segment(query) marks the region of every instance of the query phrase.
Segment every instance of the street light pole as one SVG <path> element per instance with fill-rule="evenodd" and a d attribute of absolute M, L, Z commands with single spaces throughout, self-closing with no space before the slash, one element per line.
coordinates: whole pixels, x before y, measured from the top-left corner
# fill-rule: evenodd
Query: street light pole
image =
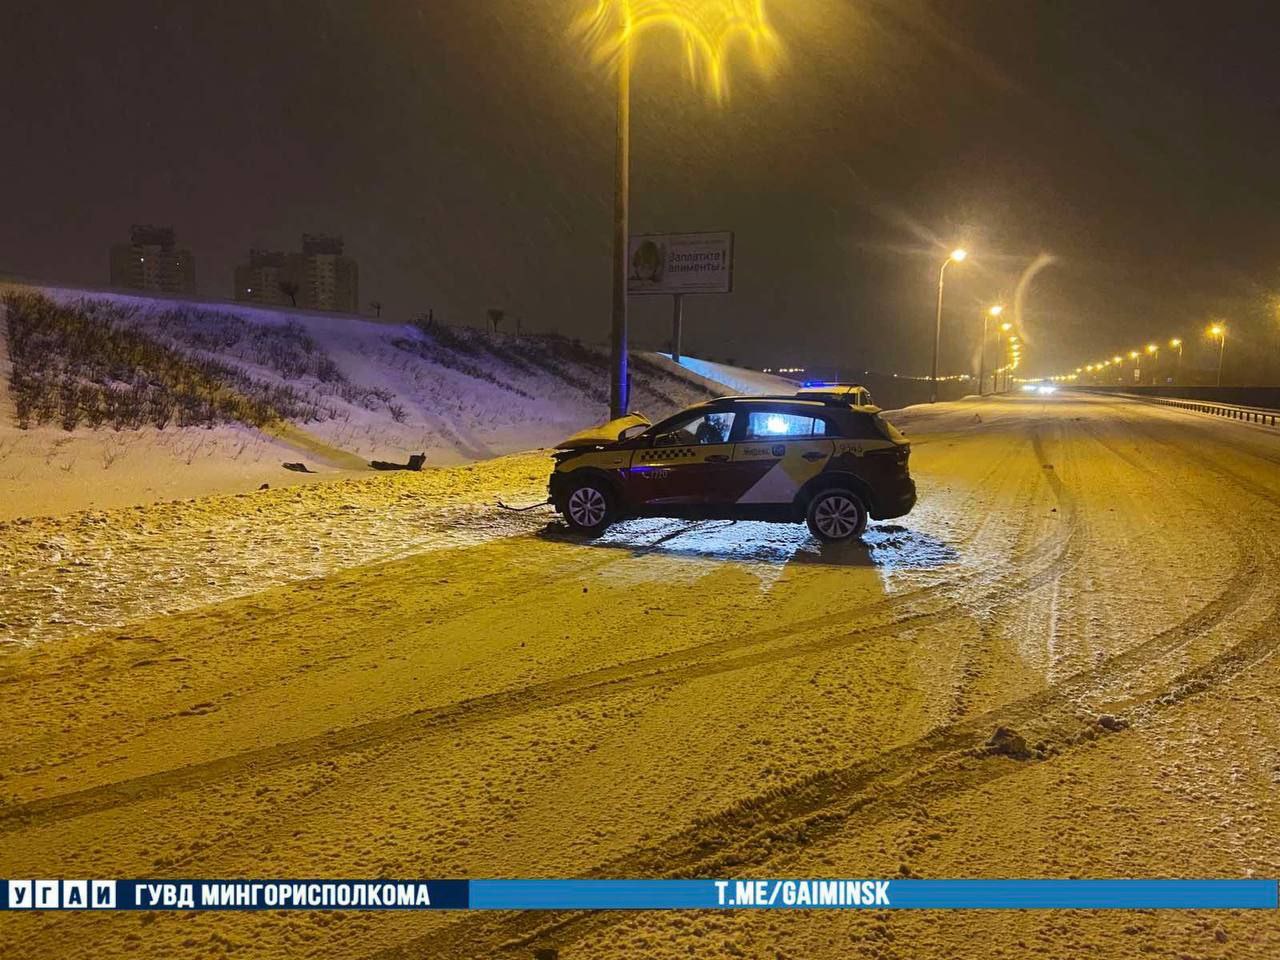
<path fill-rule="evenodd" d="M 983 329 L 980 356 L 979 397 L 983 396 L 985 391 L 985 374 L 988 346 L 988 322 L 990 318 L 999 317 L 1003 311 L 1003 305 L 992 305 L 983 315 Z"/>
<path fill-rule="evenodd" d="M 1221 323 L 1217 323 L 1210 327 L 1210 333 L 1218 338 L 1220 342 L 1220 348 L 1219 361 L 1217 375 L 1217 386 L 1221 388 L 1222 382 L 1223 364 L 1225 349 L 1226 325 Z"/>
<path fill-rule="evenodd" d="M 1178 338 L 1174 338 L 1170 340 L 1170 347 L 1177 349 L 1177 358 L 1175 368 L 1174 385 L 1179 385 L 1181 374 L 1181 368 L 1183 349 L 1182 341 Z"/>
<path fill-rule="evenodd" d="M 930 403 L 936 403 L 938 395 L 938 370 L 942 321 L 943 292 L 946 267 L 951 261 L 962 262 L 968 254 L 962 249 L 955 249 L 942 264 L 939 272 L 935 331 L 935 338 L 932 367 Z"/>
<path fill-rule="evenodd" d="M 1013 327 L 1011 323 L 1005 322 L 1000 325 L 997 331 L 997 366 L 993 374 L 993 393 L 1000 393 L 1000 379 L 1001 367 L 998 365 L 1003 362 L 1005 356 L 1004 347 L 1004 341 L 1005 337 Z"/>
<path fill-rule="evenodd" d="M 616 419 L 625 415 L 629 407 L 627 290 L 629 231 L 629 164 L 631 41 L 629 37 L 623 40 L 618 63 L 618 89 L 613 246 L 613 275 L 611 341 L 610 418 Z"/>

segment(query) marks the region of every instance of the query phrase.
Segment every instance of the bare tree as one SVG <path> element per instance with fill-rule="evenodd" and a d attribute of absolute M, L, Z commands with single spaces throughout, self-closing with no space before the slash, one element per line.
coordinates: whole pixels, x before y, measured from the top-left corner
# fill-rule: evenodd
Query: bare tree
<path fill-rule="evenodd" d="M 489 308 L 487 312 L 491 326 L 492 332 L 498 332 L 499 328 L 505 317 L 505 311 L 498 308 Z"/>
<path fill-rule="evenodd" d="M 281 293 L 289 297 L 292 306 L 297 307 L 297 295 L 299 291 L 299 284 L 295 281 L 286 279 L 279 281 L 278 286 Z"/>
<path fill-rule="evenodd" d="M 374 310 L 376 317 L 380 318 L 383 306 L 382 301 L 372 300 L 369 305 L 372 310 Z"/>

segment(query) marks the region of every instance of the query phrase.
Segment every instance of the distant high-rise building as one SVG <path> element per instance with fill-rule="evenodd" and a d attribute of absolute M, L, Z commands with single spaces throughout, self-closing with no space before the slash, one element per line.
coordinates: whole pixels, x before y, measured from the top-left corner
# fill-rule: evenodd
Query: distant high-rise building
<path fill-rule="evenodd" d="M 270 304 L 291 304 L 294 300 L 287 294 L 291 283 L 296 283 L 297 256 L 278 251 L 251 249 L 248 264 L 237 266 L 234 272 L 236 300 Z M 300 290 L 300 284 L 294 295 Z"/>
<path fill-rule="evenodd" d="M 175 230 L 171 227 L 159 227 L 148 225 L 133 225 L 130 230 L 130 242 L 112 245 L 110 256 L 110 285 L 119 288 L 176 293 L 195 293 L 194 258 L 188 249 L 177 248 Z"/>
<path fill-rule="evenodd" d="M 310 309 L 355 313 L 359 312 L 358 267 L 354 260 L 343 255 L 342 237 L 303 234 L 301 253 L 286 253 L 278 251 L 250 250 L 249 262 L 235 268 L 235 299 L 270 304 L 291 304 Z"/>

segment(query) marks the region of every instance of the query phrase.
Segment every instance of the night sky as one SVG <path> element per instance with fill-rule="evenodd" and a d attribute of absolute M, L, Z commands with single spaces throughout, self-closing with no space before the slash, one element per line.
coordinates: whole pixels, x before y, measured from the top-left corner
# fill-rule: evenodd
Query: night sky
<path fill-rule="evenodd" d="M 1202 328 L 1213 315 L 1230 321 L 1235 357 L 1280 357 L 1280 83 L 1276 63 L 1280 18 L 1266 3 L 1156 3 L 1143 0 L 773 0 L 767 7 L 788 55 L 767 78 L 744 56 L 734 57 L 731 96 L 723 107 L 687 81 L 673 37 L 651 33 L 638 51 L 633 102 L 633 232 L 733 229 L 737 233 L 736 293 L 686 301 L 687 351 L 761 365 L 834 359 L 883 371 L 928 372 L 937 265 L 952 245 L 966 244 L 972 260 L 949 271 L 943 373 L 969 370 L 982 304 L 1011 297 L 1017 274 L 1042 251 L 1057 259 L 1032 282 L 1023 317 L 1030 372 L 1050 373 L 1158 338 L 1185 336 L 1193 358 L 1210 363 Z M 490 306 L 521 317 L 525 328 L 602 340 L 607 336 L 614 101 L 612 81 L 568 31 L 581 0 L 403 0 L 399 2 L 35 3 L 7 2 L 0 27 L 0 184 L 0 273 L 106 285 L 109 247 L 135 222 L 171 224 L 195 254 L 201 295 L 230 297 L 233 265 L 253 246 L 296 248 L 302 231 L 342 233 L 361 270 L 361 298 L 403 318 L 431 307 L 446 322 L 481 325 Z M 633 341 L 657 347 L 667 334 L 669 300 L 632 301 Z"/>

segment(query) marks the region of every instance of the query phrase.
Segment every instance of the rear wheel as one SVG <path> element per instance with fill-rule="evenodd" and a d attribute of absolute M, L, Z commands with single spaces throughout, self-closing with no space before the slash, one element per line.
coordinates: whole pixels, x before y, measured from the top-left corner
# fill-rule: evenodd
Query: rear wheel
<path fill-rule="evenodd" d="M 857 495 L 845 489 L 829 489 L 818 492 L 810 501 L 806 515 L 808 527 L 814 536 L 825 542 L 838 542 L 860 536 L 866 528 L 867 514 L 865 506 Z"/>
<path fill-rule="evenodd" d="M 612 522 L 614 513 L 611 494 L 601 481 L 587 479 L 572 488 L 565 500 L 564 515 L 567 522 L 574 531 L 592 536 L 601 534 Z"/>

